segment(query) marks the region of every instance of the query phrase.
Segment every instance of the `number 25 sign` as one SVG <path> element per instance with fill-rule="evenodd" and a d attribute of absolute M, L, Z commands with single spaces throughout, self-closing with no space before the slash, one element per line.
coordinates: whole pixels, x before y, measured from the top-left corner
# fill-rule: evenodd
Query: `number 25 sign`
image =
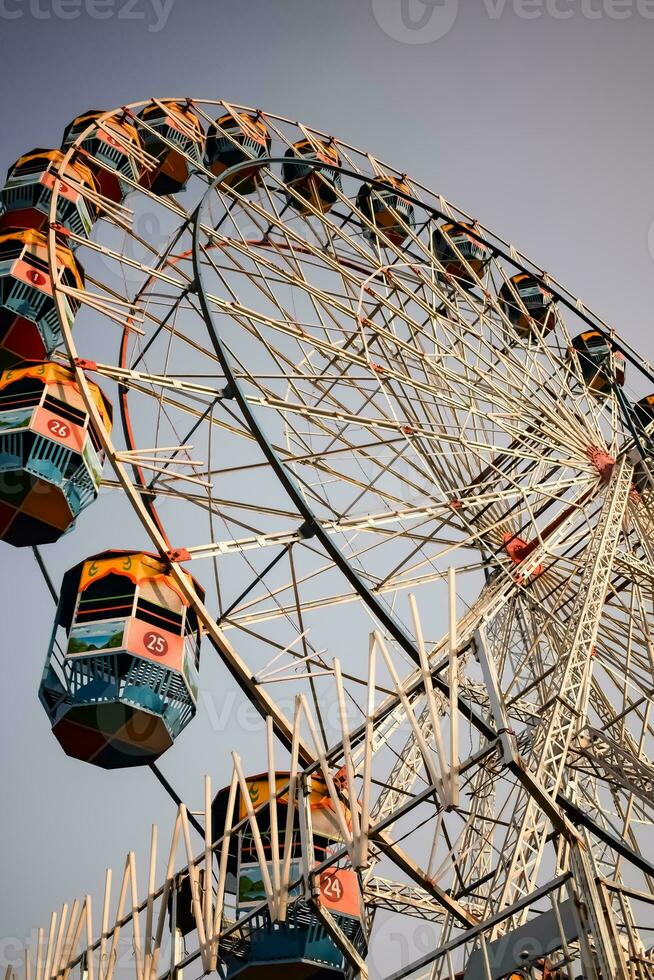
<path fill-rule="evenodd" d="M 145 647 L 148 651 L 156 656 L 164 656 L 168 651 L 168 643 L 165 637 L 155 631 L 149 631 L 144 634 L 143 640 Z"/>

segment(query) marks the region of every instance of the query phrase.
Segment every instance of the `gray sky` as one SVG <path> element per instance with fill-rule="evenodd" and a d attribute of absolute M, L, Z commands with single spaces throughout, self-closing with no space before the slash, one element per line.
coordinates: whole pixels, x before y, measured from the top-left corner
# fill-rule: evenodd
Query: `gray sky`
<path fill-rule="evenodd" d="M 428 8 L 419 0 L 409 0 L 413 29 L 402 23 L 397 0 L 174 0 L 169 11 L 153 0 L 59 0 L 0 0 L 1 169 L 33 146 L 58 146 L 65 123 L 87 107 L 107 108 L 154 95 L 221 98 L 260 107 L 308 122 L 383 158 L 472 213 L 559 278 L 649 358 L 654 359 L 651 312 L 654 235 L 652 92 L 654 88 L 654 4 L 635 0 L 459 1 Z M 4 677 L 0 732 L 2 779 L 0 937 L 25 937 L 60 901 L 99 887 L 105 865 L 119 866 L 131 846 L 143 852 L 152 819 L 166 825 L 172 810 L 148 772 L 105 773 L 66 759 L 51 736 L 36 694 L 54 610 L 30 553 L 1 549 Z M 200 804 L 201 774 L 209 768 L 217 788 L 225 780 L 227 751 L 247 723 L 218 666 L 205 656 L 202 681 L 227 729 L 217 734 L 205 709 L 161 767 L 192 804 Z M 83 542 L 73 536 L 45 552 L 55 576 L 106 540 L 87 518 Z M 120 527 L 119 503 L 112 519 Z"/>

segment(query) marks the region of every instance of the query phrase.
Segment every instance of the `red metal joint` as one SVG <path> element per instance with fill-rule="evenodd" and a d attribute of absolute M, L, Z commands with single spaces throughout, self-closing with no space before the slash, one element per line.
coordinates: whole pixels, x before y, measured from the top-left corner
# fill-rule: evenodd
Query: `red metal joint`
<path fill-rule="evenodd" d="M 186 548 L 180 547 L 166 552 L 167 559 L 173 564 L 179 563 L 191 560 L 191 554 Z"/>
<path fill-rule="evenodd" d="M 596 445 L 591 445 L 586 448 L 586 454 L 589 460 L 604 482 L 609 480 L 615 464 L 615 459 L 607 452 Z"/>

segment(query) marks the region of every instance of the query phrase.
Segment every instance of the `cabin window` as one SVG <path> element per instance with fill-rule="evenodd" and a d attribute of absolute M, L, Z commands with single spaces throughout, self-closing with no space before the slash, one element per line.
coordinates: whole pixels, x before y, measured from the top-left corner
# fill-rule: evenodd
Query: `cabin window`
<path fill-rule="evenodd" d="M 25 378 L 16 381 L 0 391 L 0 412 L 10 411 L 29 408 L 36 406 L 40 403 L 44 387 L 43 382 L 35 378 Z"/>
<path fill-rule="evenodd" d="M 44 401 L 44 408 L 50 411 L 54 414 L 67 420 L 77 426 L 83 427 L 86 421 L 87 416 L 85 412 L 75 408 L 63 401 L 48 394 Z"/>
<path fill-rule="evenodd" d="M 135 614 L 137 618 L 153 626 L 178 635 L 182 635 L 183 619 L 182 615 L 149 600 L 139 595 Z"/>
<path fill-rule="evenodd" d="M 96 582 L 92 582 L 80 595 L 75 620 L 76 624 L 100 620 L 122 619 L 132 615 L 135 591 L 135 585 L 125 576 L 110 574 Z"/>
<path fill-rule="evenodd" d="M 51 162 L 47 157 L 36 157 L 15 167 L 14 171 L 10 176 L 25 176 L 40 173 L 47 169 Z"/>
<path fill-rule="evenodd" d="M 10 261 L 20 257 L 23 251 L 25 245 L 24 241 L 13 238 L 0 244 L 0 261 Z"/>

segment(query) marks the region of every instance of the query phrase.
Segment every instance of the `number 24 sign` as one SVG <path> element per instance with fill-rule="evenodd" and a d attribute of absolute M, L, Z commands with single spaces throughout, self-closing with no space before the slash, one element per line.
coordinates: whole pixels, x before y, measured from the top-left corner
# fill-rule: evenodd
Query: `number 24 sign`
<path fill-rule="evenodd" d="M 332 873 L 327 872 L 322 874 L 320 878 L 320 887 L 321 895 L 334 902 L 338 902 L 342 900 L 344 893 L 343 883 Z"/>
<path fill-rule="evenodd" d="M 323 872 L 320 876 L 320 889 L 321 899 L 325 906 L 351 916 L 358 916 L 360 912 L 359 903 L 360 898 L 356 873 L 348 869 L 331 869 Z"/>

